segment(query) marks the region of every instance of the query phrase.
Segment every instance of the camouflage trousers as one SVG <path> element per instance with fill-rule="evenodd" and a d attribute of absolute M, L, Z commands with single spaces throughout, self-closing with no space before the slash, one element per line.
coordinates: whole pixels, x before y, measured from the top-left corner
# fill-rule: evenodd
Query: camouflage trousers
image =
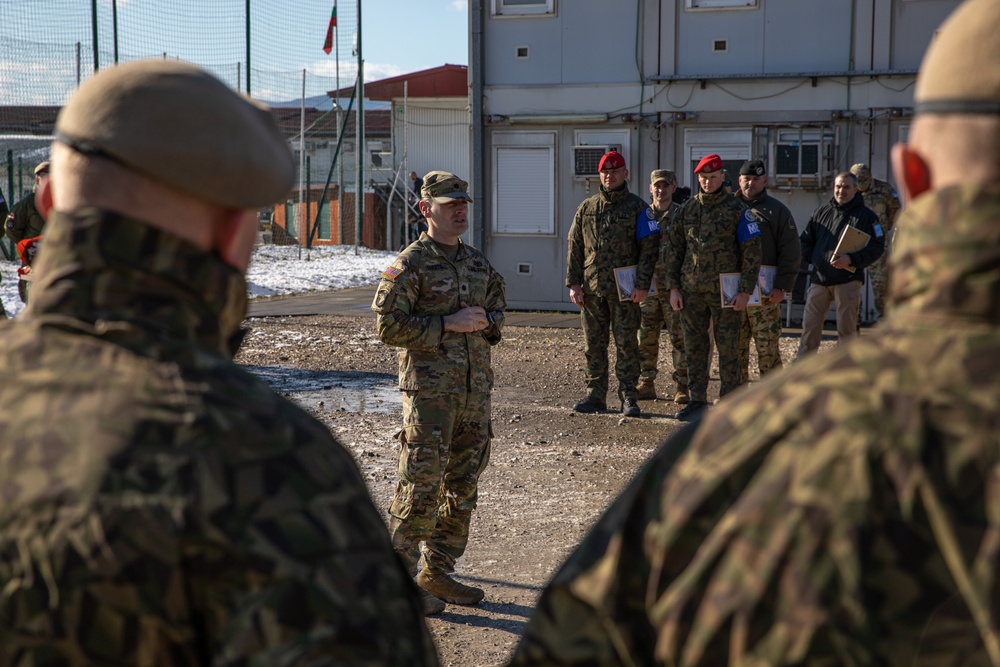
<path fill-rule="evenodd" d="M 881 319 L 886 316 L 885 304 L 889 283 L 889 272 L 886 262 L 885 255 L 867 268 L 868 278 L 870 279 L 876 308 Z"/>
<path fill-rule="evenodd" d="M 420 390 L 403 392 L 403 427 L 397 435 L 400 448 L 398 464 L 399 481 L 390 508 L 389 532 L 393 546 L 402 557 L 411 574 L 415 574 L 423 542 L 423 566 L 446 572 L 454 572 L 454 563 L 466 550 L 471 515 L 477 504 L 479 477 L 489 460 L 492 431 L 489 393 L 460 393 Z"/>
<path fill-rule="evenodd" d="M 687 393 L 688 386 L 681 313 L 672 309 L 669 302 L 669 292 L 665 291 L 648 297 L 640 303 L 641 319 L 638 337 L 638 344 L 640 360 L 640 379 L 653 383 L 659 374 L 657 366 L 661 331 L 665 321 L 669 337 L 674 371 L 672 377 L 678 392 Z"/>
<path fill-rule="evenodd" d="M 715 345 L 718 351 L 721 386 L 720 398 L 739 387 L 741 382 L 740 365 L 740 333 L 742 313 L 721 306 L 718 292 L 699 293 L 695 292 L 683 292 L 684 306 L 681 310 L 689 387 L 691 401 L 707 401 L 707 392 L 711 359 L 709 327 L 713 326 Z"/>
<path fill-rule="evenodd" d="M 589 293 L 584 295 L 584 303 L 581 312 L 581 323 L 585 341 L 586 383 L 588 394 L 605 400 L 608 389 L 608 346 L 611 333 L 613 333 L 617 350 L 615 366 L 619 398 L 637 398 L 637 385 L 640 369 L 637 335 L 640 321 L 640 306 L 633 302 L 624 302 Z"/>
<path fill-rule="evenodd" d="M 751 339 L 757 349 L 759 373 L 761 377 L 771 371 L 782 367 L 779 345 L 779 341 L 782 331 L 782 325 L 780 315 L 780 303 L 765 302 L 761 305 L 749 307 L 744 311 L 740 333 L 740 359 L 741 383 L 746 384 L 749 379 L 749 357 Z"/>

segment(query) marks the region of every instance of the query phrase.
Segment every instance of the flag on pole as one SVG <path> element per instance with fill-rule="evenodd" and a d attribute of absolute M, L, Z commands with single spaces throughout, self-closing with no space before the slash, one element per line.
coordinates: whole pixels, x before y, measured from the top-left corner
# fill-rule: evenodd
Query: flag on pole
<path fill-rule="evenodd" d="M 334 0 L 331 17 L 329 23 L 323 48 L 325 53 L 330 54 L 333 47 L 333 43 L 334 29 L 337 25 L 337 15 L 336 0 Z"/>

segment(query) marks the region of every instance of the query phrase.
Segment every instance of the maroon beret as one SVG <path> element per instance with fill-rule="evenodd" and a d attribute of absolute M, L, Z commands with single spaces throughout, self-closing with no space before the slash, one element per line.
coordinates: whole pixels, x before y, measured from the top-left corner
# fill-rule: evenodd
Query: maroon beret
<path fill-rule="evenodd" d="M 602 171 L 606 169 L 617 169 L 625 166 L 625 161 L 623 156 L 616 151 L 610 151 L 602 156 L 598 167 L 598 171 Z"/>
<path fill-rule="evenodd" d="M 693 172 L 696 174 L 704 172 L 713 172 L 721 170 L 723 167 L 723 163 L 721 157 L 716 154 L 709 154 L 702 158 Z"/>

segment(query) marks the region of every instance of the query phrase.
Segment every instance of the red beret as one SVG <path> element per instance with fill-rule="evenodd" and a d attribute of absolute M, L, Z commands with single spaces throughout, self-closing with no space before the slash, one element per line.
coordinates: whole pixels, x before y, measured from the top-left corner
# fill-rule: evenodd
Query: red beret
<path fill-rule="evenodd" d="M 620 168 L 625 166 L 625 161 L 623 156 L 616 151 L 610 151 L 602 156 L 598 167 L 598 171 L 602 171 L 606 168 L 610 170 Z"/>
<path fill-rule="evenodd" d="M 714 172 L 723 169 L 723 163 L 721 157 L 716 154 L 709 154 L 702 158 L 693 172 L 696 174 L 703 172 Z"/>

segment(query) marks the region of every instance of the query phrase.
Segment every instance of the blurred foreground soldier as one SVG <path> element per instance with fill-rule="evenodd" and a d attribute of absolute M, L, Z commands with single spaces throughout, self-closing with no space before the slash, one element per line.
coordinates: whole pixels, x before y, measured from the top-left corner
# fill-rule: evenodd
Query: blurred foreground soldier
<path fill-rule="evenodd" d="M 858 335 L 859 312 L 864 282 L 864 269 L 884 253 L 884 236 L 874 213 L 866 207 L 857 186 L 857 178 L 849 172 L 842 172 L 835 177 L 833 198 L 814 212 L 800 236 L 801 254 L 812 266 L 803 314 L 802 329 L 797 358 L 802 358 L 819 350 L 824 323 L 831 304 L 835 304 L 838 339 L 838 344 L 843 344 Z M 835 253 L 842 234 L 848 225 L 868 235 L 867 245 L 857 251 L 848 253 Z"/>
<path fill-rule="evenodd" d="M 660 232 L 660 249 L 654 275 L 655 294 L 648 295 L 641 303 L 641 320 L 638 337 L 640 360 L 640 375 L 638 390 L 638 399 L 656 399 L 655 381 L 658 375 L 657 366 L 661 332 L 666 322 L 672 349 L 673 377 L 676 389 L 673 400 L 677 403 L 686 403 L 688 399 L 686 364 L 684 356 L 683 332 L 679 313 L 670 307 L 669 292 L 666 288 L 663 264 L 665 260 L 665 243 L 668 237 L 667 230 L 680 205 L 673 202 L 672 197 L 677 185 L 674 171 L 663 169 L 652 170 L 650 181 L 651 208 L 655 215 Z"/>
<path fill-rule="evenodd" d="M 868 335 L 773 374 L 664 444 L 550 582 L 527 626 L 513 665 L 782 665 L 1000 666 L 1000 568 L 996 547 L 1000 529 L 1000 308 L 1000 68 L 982 66 L 1000 61 L 1000 2 L 971 0 L 959 7 L 932 43 L 918 75 L 911 143 L 894 147 L 895 176 L 908 203 L 896 233 L 888 321 Z"/>
<path fill-rule="evenodd" d="M 294 165 L 287 145 L 269 110 L 239 96 L 197 67 L 171 60 L 150 60 L 104 69 L 81 86 L 57 117 L 51 180 L 38 191 L 43 214 L 52 209 L 30 302 L 21 318 L 0 329 L 0 364 L 15 379 L 0 390 L 4 461 L 0 474 L 4 497 L 0 510 L 0 665 L 122 665 L 193 666 L 259 664 L 434 665 L 437 659 L 421 615 L 419 595 L 394 553 L 355 463 L 324 426 L 231 361 L 246 308 L 245 272 L 256 236 L 256 210 L 284 198 L 293 181 Z"/>
<path fill-rule="evenodd" d="M 900 203 L 895 191 L 888 182 L 872 178 L 870 170 L 866 164 L 859 163 L 852 166 L 850 170 L 858 179 L 858 187 L 863 196 L 864 204 L 878 216 L 881 229 L 885 239 L 886 249 L 884 255 L 867 268 L 868 276 L 871 282 L 876 307 L 881 318 L 885 316 L 885 304 L 887 288 L 887 271 L 886 266 L 891 248 L 892 230 L 900 209 Z"/>
<path fill-rule="evenodd" d="M 685 203 L 670 226 L 666 249 L 665 274 L 672 308 L 681 313 L 684 333 L 684 345 L 691 400 L 676 415 L 677 420 L 688 421 L 697 418 L 708 404 L 707 395 L 711 354 L 709 330 L 714 328 L 714 339 L 718 350 L 721 385 L 720 396 L 724 396 L 739 387 L 741 379 L 739 367 L 739 344 L 741 321 L 750 296 L 757 283 L 761 256 L 760 231 L 754 215 L 733 195 L 725 191 L 723 163 L 718 154 L 709 154 L 702 159 L 695 169 L 701 191 Z M 719 275 L 723 273 L 738 273 L 738 291 L 725 308 L 722 304 Z"/>
<path fill-rule="evenodd" d="M 606 397 L 608 389 L 608 348 L 610 336 L 614 335 L 616 350 L 615 370 L 622 413 L 630 417 L 640 416 L 637 387 L 640 371 L 637 335 L 641 317 L 639 305 L 646 297 L 653 278 L 659 247 L 659 230 L 654 213 L 640 197 L 630 192 L 627 185 L 628 172 L 624 157 L 616 151 L 609 151 L 599 161 L 600 188 L 598 193 L 583 201 L 578 208 L 569 232 L 566 282 L 572 302 L 580 308 L 585 347 L 587 396 L 573 407 L 576 412 L 591 413 L 607 410 Z M 634 288 L 628 300 L 623 300 L 616 282 L 615 269 L 636 266 Z"/>
<path fill-rule="evenodd" d="M 43 184 L 48 181 L 50 170 L 50 161 L 44 161 L 36 166 L 34 173 L 35 177 L 32 191 L 15 204 L 6 218 L 5 229 L 6 236 L 16 244 L 28 239 L 36 238 L 42 235 L 46 223 L 45 216 L 39 211 L 36 201 L 36 197 Z M 22 303 L 27 303 L 29 287 L 31 280 L 27 275 L 30 270 L 30 265 L 23 262 L 19 273 L 18 292 Z"/>
<path fill-rule="evenodd" d="M 467 546 L 471 517 L 478 499 L 478 480 L 489 461 L 492 430 L 490 393 L 492 389 L 491 347 L 501 340 L 506 306 L 504 281 L 480 251 L 462 242 L 461 237 L 468 228 L 469 185 L 450 172 L 432 171 L 425 175 L 419 206 L 429 228 L 383 272 L 372 307 L 377 315 L 378 334 L 384 343 L 402 348 L 399 354 L 399 387 L 403 392 L 403 427 L 397 434 L 400 446 L 398 470 L 400 477 L 390 508 L 389 530 L 393 545 L 425 594 L 423 602 L 427 614 L 442 612 L 446 603 L 473 605 L 483 600 L 484 590 L 461 583 L 450 576 Z"/>
<path fill-rule="evenodd" d="M 761 264 L 774 272 L 770 293 L 760 293 L 761 305 L 746 307 L 740 334 L 740 361 L 741 383 L 746 384 L 749 379 L 749 348 L 752 339 L 758 355 L 758 369 L 761 377 L 773 370 L 782 367 L 779 345 L 782 328 L 779 305 L 784 299 L 785 293 L 793 290 L 798 274 L 801 254 L 798 230 L 790 210 L 767 192 L 766 169 L 762 160 L 749 160 L 742 165 L 739 174 L 739 189 L 736 196 L 752 211 L 757 220 L 761 233 Z"/>

